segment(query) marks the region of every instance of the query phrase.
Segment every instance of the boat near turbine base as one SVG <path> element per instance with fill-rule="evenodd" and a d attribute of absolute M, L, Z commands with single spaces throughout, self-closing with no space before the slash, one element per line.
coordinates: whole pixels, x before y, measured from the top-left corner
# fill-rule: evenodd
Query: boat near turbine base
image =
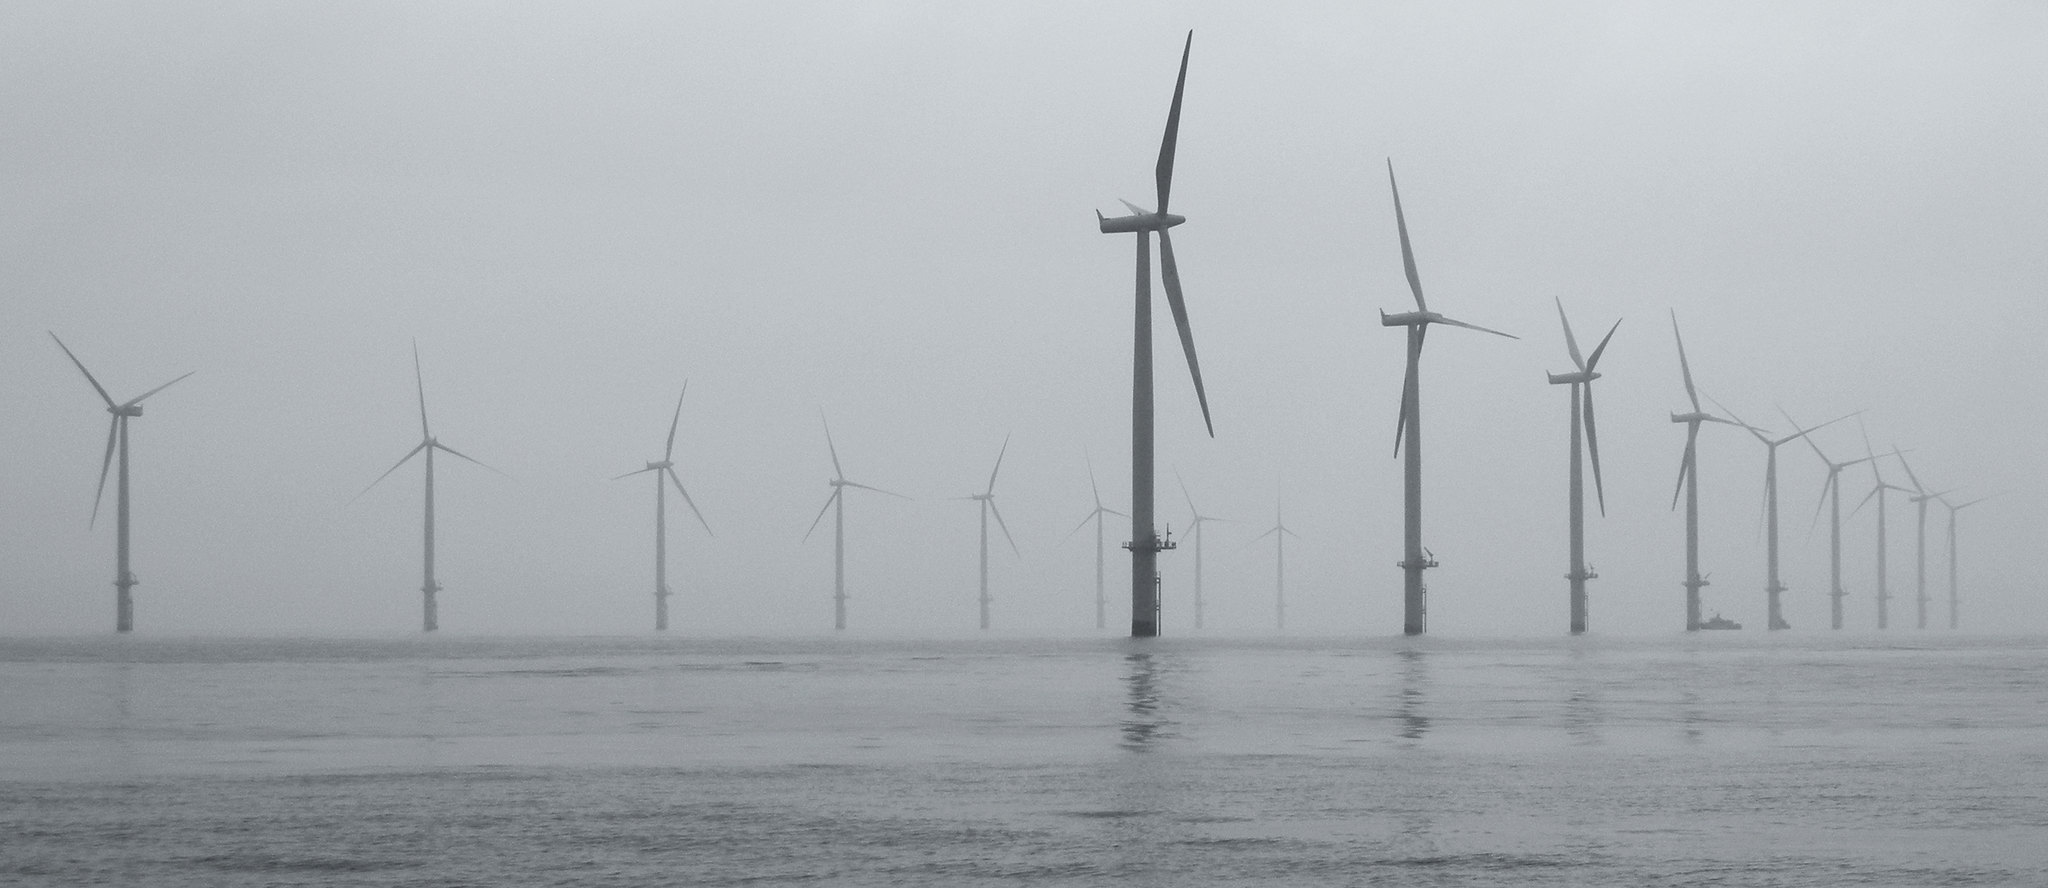
<path fill-rule="evenodd" d="M 1740 630 L 1743 626 L 1738 622 L 1727 619 L 1716 612 L 1714 616 L 1700 624 L 1701 630 Z"/>

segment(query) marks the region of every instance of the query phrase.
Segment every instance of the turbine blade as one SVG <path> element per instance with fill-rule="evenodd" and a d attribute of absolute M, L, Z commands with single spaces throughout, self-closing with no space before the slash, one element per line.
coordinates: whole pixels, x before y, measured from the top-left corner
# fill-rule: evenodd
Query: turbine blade
<path fill-rule="evenodd" d="M 802 540 L 806 541 L 821 520 L 825 513 L 830 509 L 841 494 L 843 487 L 834 487 L 812 524 L 805 534 Z"/>
<path fill-rule="evenodd" d="M 1176 466 L 1174 470 L 1177 482 L 1183 491 L 1185 501 L 1186 501 L 1191 513 L 1196 515 L 1199 520 L 1199 511 L 1192 501 L 1191 495 L 1188 490 L 1183 477 Z"/>
<path fill-rule="evenodd" d="M 1592 388 L 1590 381 L 1584 384 L 1584 420 L 1591 465 L 1596 486 L 1596 496 L 1602 516 L 1604 517 L 1604 488 L 1599 460 Z"/>
<path fill-rule="evenodd" d="M 1813 517 L 1810 523 L 1810 529 L 1817 527 L 1818 519 L 1826 505 L 1829 492 L 1838 482 L 1838 474 L 1832 467 L 1823 484 Z"/>
<path fill-rule="evenodd" d="M 406 462 L 430 445 L 428 441 L 424 440 L 414 448 L 356 495 L 351 498 L 352 502 L 364 495 Z"/>
<path fill-rule="evenodd" d="M 1744 421 L 1730 409 L 1708 394 L 1707 400 L 1732 418 L 1731 424 L 1740 426 L 1748 431 L 1759 440 L 1769 445 L 1771 440 L 1765 431 L 1749 424 Z"/>
<path fill-rule="evenodd" d="M 448 446 L 435 441 L 431 445 L 436 448 L 478 465 L 488 470 L 506 477 L 511 477 L 500 470 L 481 462 Z"/>
<path fill-rule="evenodd" d="M 416 338 L 413 342 L 413 349 L 415 361 L 416 381 L 422 426 L 423 438 L 430 438 L 431 434 L 428 425 L 426 406 L 424 399 L 423 378 Z"/>
<path fill-rule="evenodd" d="M 1159 155 L 1155 170 L 1158 213 L 1166 214 L 1177 145 L 1177 137 L 1188 58 L 1191 50 L 1192 34 L 1190 29 L 1186 41 Z"/>
<path fill-rule="evenodd" d="M 1107 514 L 1125 518 L 1127 519 L 1130 517 L 1127 513 L 1123 513 L 1112 509 L 1103 508 L 1102 511 Z"/>
<path fill-rule="evenodd" d="M 1268 537 L 1280 532 L 1283 528 L 1275 526 L 1246 542 L 1243 546 L 1247 547 Z"/>
<path fill-rule="evenodd" d="M 116 439 L 121 417 L 117 415 L 111 418 L 110 423 L 102 470 L 96 490 L 93 511 L 88 527 L 96 526 L 96 519 L 97 511 L 102 501 L 105 483 L 109 472 L 116 444 Z"/>
<path fill-rule="evenodd" d="M 825 421 L 821 410 L 821 421 L 824 425 L 825 432 L 828 442 L 828 450 L 831 455 L 835 473 L 835 479 L 844 481 L 844 474 L 836 453 L 836 449 L 829 431 L 829 422 Z"/>
<path fill-rule="evenodd" d="M 1161 261 L 1161 275 L 1167 293 L 1169 305 L 1176 324 L 1209 435 L 1213 438 L 1214 432 L 1185 305 L 1182 295 L 1176 263 L 1168 231 L 1163 228 L 1158 231 Z"/>
<path fill-rule="evenodd" d="M 680 412 L 684 396 L 687 394 L 687 379 L 678 399 L 665 447 L 664 456 L 665 461 L 672 458 L 673 447 L 679 422 Z"/>
<path fill-rule="evenodd" d="M 147 398 L 192 375 L 197 371 L 192 371 L 178 377 L 124 403 L 122 407 L 131 407 L 140 403 Z"/>
<path fill-rule="evenodd" d="M 1086 526 L 1089 522 L 1096 519 L 1101 510 L 1098 509 L 1089 513 L 1081 522 L 1062 539 L 1062 543 L 1064 543 Z"/>
<path fill-rule="evenodd" d="M 1794 423 L 1795 433 L 1779 440 L 1777 443 L 1782 444 L 1798 438 L 1804 438 L 1819 429 L 1854 416 L 1860 415 L 1861 411 L 1856 411 L 1832 419 L 1810 428 L 1800 428 Z M 1819 453 L 1817 446 L 1815 453 Z M 1787 415 L 1788 422 L 1791 419 Z M 1824 454 L 1822 459 L 1826 461 Z"/>
<path fill-rule="evenodd" d="M 1488 328 L 1438 315 L 1432 318 L 1429 323 L 1439 323 L 1493 334 L 1512 339 L 1520 339 L 1516 336 Z"/>
<path fill-rule="evenodd" d="M 1405 273 L 1419 310 L 1428 311 L 1419 277 L 1408 232 L 1405 223 L 1405 217 L 1399 196 L 1393 168 L 1390 157 L 1387 162 L 1390 186 L 1397 217 L 1397 227 Z"/>
<path fill-rule="evenodd" d="M 1096 508 L 1101 510 L 1102 504 L 1099 492 L 1099 487 L 1092 469 L 1092 459 L 1084 448 L 1084 460 L 1086 463 L 1091 484 L 1091 491 L 1093 495 Z"/>
<path fill-rule="evenodd" d="M 1119 199 L 1119 202 L 1123 204 L 1133 215 L 1151 215 L 1150 211 L 1144 209 L 1127 200 Z"/>
<path fill-rule="evenodd" d="M 994 484 L 1009 443 L 1010 436 L 1006 435 L 1005 441 L 1001 449 L 997 460 L 991 473 L 985 494 L 992 495 Z"/>
<path fill-rule="evenodd" d="M 664 469 L 664 472 L 673 485 L 710 536 L 715 536 L 715 532 L 711 529 L 678 477 L 672 468 Z"/>
<path fill-rule="evenodd" d="M 618 476 L 614 476 L 609 480 L 618 480 L 652 471 L 657 471 L 656 467 L 650 467 L 639 470 L 632 471 Z"/>
<path fill-rule="evenodd" d="M 1561 298 L 1554 298 L 1563 328 L 1569 355 L 1578 369 L 1583 372 L 1588 369 L 1587 363 L 1582 356 L 1561 303 Z"/>
<path fill-rule="evenodd" d="M 989 498 L 983 501 L 997 520 L 998 524 L 1015 555 L 1021 558 L 1021 553 L 1015 543 L 993 499 Z"/>
<path fill-rule="evenodd" d="M 1851 517 L 1859 513 L 1861 509 L 1865 505 L 1874 497 L 1879 496 L 1886 487 L 1882 485 L 1878 485 L 1873 487 L 1871 491 L 1862 499 L 1851 513 Z"/>
<path fill-rule="evenodd" d="M 113 408 L 117 406 L 107 392 L 61 340 L 51 331 L 47 330 L 67 356 L 88 380 L 109 408 Z"/>
<path fill-rule="evenodd" d="M 1925 494 L 1926 490 L 1923 485 L 1918 481 L 1917 476 L 1913 471 L 1900 450 L 1895 445 L 1893 454 L 1909 476 L 1909 480 L 1917 493 Z"/>
<path fill-rule="evenodd" d="M 1689 366 L 1675 315 L 1675 309 L 1671 314 L 1674 336 L 1677 346 L 1685 388 L 1694 412 L 1701 412 L 1698 396 L 1690 373 Z"/>
<path fill-rule="evenodd" d="M 1585 369 L 1590 371 L 1596 368 L 1599 361 L 1613 334 L 1618 328 L 1621 318 L 1617 320 L 1597 346 L 1586 363 Z"/>
<path fill-rule="evenodd" d="M 868 490 L 903 499 L 910 500 L 911 498 L 900 494 L 863 484 L 842 480 L 841 484 L 845 487 L 853 487 Z"/>
<path fill-rule="evenodd" d="M 1680 496 L 1683 492 L 1689 473 L 1693 470 L 1696 451 L 1696 439 L 1698 427 L 1697 423 L 1688 423 L 1688 436 L 1678 475 L 1671 508 L 1675 510 Z"/>
<path fill-rule="evenodd" d="M 1409 351 L 1406 371 L 1402 388 L 1402 396 L 1395 437 L 1394 455 L 1399 458 L 1403 444 L 1405 428 L 1413 407 L 1417 374 L 1419 370 L 1419 356 L 1421 344 L 1421 332 L 1413 333 L 1414 341 Z M 1426 331 L 1426 326 L 1421 329 Z"/>

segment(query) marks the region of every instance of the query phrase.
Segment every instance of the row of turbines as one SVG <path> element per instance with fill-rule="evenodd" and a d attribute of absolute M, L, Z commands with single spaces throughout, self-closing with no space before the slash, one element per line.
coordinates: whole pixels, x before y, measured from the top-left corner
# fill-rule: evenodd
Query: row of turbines
<path fill-rule="evenodd" d="M 1131 507 L 1127 514 L 1104 506 L 1090 466 L 1094 508 L 1074 531 L 1096 524 L 1096 626 L 1106 628 L 1106 519 L 1113 516 L 1130 520 L 1131 636 L 1156 637 L 1160 628 L 1158 554 L 1178 546 L 1156 530 L 1151 295 L 1151 236 L 1157 233 L 1160 275 L 1208 434 L 1214 433 L 1169 231 L 1187 220 L 1168 211 L 1180 116 L 1192 38 L 1188 33 L 1155 169 L 1156 209 L 1148 211 L 1125 201 L 1131 215 L 1097 218 L 1102 234 L 1135 234 L 1136 256 L 1133 364 Z M 1876 483 L 1857 508 L 1877 502 L 1877 627 L 1888 628 L 1886 494 L 1903 492 L 1918 511 L 1918 625 L 1927 627 L 1925 535 L 1928 506 L 1938 502 L 1949 510 L 1950 628 L 1958 624 L 1955 515 L 1986 498 L 1954 503 L 1946 491 L 1927 490 L 1896 447 L 1889 455 L 1905 470 L 1911 489 L 1887 482 L 1865 434 L 1866 455 L 1846 461 L 1832 460 L 1810 433 L 1857 415 L 1851 413 L 1808 428 L 1785 416 L 1795 432 L 1779 437 L 1746 422 L 1709 397 L 1726 417 L 1703 410 L 1674 314 L 1671 322 L 1690 411 L 1672 414 L 1671 421 L 1688 427 L 1672 508 L 1683 497 L 1686 517 L 1685 624 L 1688 631 L 1717 627 L 1702 618 L 1700 589 L 1708 584 L 1699 567 L 1697 445 L 1703 423 L 1727 424 L 1746 430 L 1767 448 L 1765 488 L 1769 628 L 1784 628 L 1778 560 L 1777 449 L 1796 440 L 1804 441 L 1829 468 L 1821 496 L 1830 513 L 1832 626 L 1842 629 L 1844 590 L 1841 583 L 1841 471 L 1868 462 Z M 1380 312 L 1382 326 L 1406 328 L 1406 365 L 1395 435 L 1395 456 L 1403 458 L 1403 632 L 1413 636 L 1426 632 L 1427 602 L 1424 571 L 1438 565 L 1423 542 L 1421 355 L 1431 325 L 1457 327 L 1510 338 L 1515 336 L 1433 312 L 1426 301 L 1391 161 L 1387 162 L 1404 273 L 1416 305 L 1414 311 Z M 1585 558 L 1583 469 L 1590 465 L 1600 511 L 1605 514 L 1592 383 L 1601 377 L 1597 367 L 1621 321 L 1615 321 L 1590 353 L 1582 353 L 1561 301 L 1557 309 L 1573 370 L 1548 376 L 1550 384 L 1570 386 L 1569 541 L 1569 632 L 1579 635 L 1588 629 L 1587 581 L 1596 577 Z M 94 524 L 117 450 L 116 631 L 133 629 L 132 587 L 138 583 L 130 567 L 128 420 L 142 415 L 142 402 L 192 374 L 188 373 L 124 402 L 117 402 L 53 331 L 52 338 L 98 393 L 112 417 L 93 513 Z M 424 456 L 423 629 L 438 629 L 434 495 L 435 451 L 497 471 L 438 440 L 430 427 L 417 345 L 414 360 L 422 435 L 416 445 L 362 491 L 366 493 L 417 456 Z M 708 534 L 712 530 L 674 468 L 674 445 L 687 383 L 676 404 L 662 457 L 613 480 L 651 473 L 656 488 L 655 629 L 668 629 L 667 492 L 672 486 Z M 804 537 L 808 539 L 829 511 L 834 514 L 834 628 L 846 629 L 844 501 L 848 488 L 902 496 L 846 478 L 827 424 L 824 434 L 833 465 L 830 494 Z M 981 514 L 980 627 L 990 628 L 988 564 L 990 516 L 1015 552 L 1016 545 L 995 503 L 995 486 L 1009 442 L 1006 438 L 982 491 L 958 498 L 978 502 Z M 1293 535 L 1276 507 L 1276 523 L 1257 539 L 1274 538 L 1276 561 L 1274 614 L 1276 627 L 1285 628 L 1285 539 Z M 1201 547 L 1204 525 L 1217 519 L 1197 509 L 1183 482 L 1195 545 L 1194 621 L 1204 626 Z"/>

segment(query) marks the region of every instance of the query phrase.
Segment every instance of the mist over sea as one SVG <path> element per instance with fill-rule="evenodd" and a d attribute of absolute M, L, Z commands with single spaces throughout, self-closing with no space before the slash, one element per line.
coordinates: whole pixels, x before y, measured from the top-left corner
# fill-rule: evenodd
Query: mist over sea
<path fill-rule="evenodd" d="M 612 638 L 199 639 L 0 639 L 0 882 L 28 885 L 1368 885 L 2048 885 L 2048 639 L 1931 634 L 1742 633 L 1619 639 L 1019 639 L 963 640 Z"/>

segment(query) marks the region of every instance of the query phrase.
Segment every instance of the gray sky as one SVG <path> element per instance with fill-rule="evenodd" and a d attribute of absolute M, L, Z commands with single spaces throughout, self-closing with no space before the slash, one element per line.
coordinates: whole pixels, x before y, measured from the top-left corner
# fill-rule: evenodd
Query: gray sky
<path fill-rule="evenodd" d="M 1432 633 L 1562 634 L 1567 396 L 1543 377 L 1568 365 L 1551 300 L 1562 297 L 1586 345 L 1623 316 L 1598 386 L 1608 513 L 1588 529 L 1596 632 L 1669 633 L 1682 624 L 1682 516 L 1668 510 L 1684 433 L 1667 415 L 1685 405 L 1666 312 L 1679 313 L 1698 384 L 1752 422 L 1782 430 L 1777 403 L 1808 423 L 1861 408 L 1878 447 L 1902 446 L 1927 484 L 2002 497 L 1962 513 L 1966 627 L 2042 631 L 2039 462 L 2048 279 L 2048 9 L 2036 4 L 948 4 L 5 4 L 0 17 L 0 633 L 101 633 L 111 628 L 112 519 L 86 529 L 107 415 L 44 331 L 56 330 L 119 399 L 196 369 L 133 424 L 138 625 L 142 633 L 407 633 L 418 625 L 420 470 L 412 464 L 350 504 L 348 500 L 418 441 L 409 348 L 417 336 L 436 435 L 514 477 L 440 462 L 442 626 L 452 632 L 641 632 L 651 623 L 651 481 L 606 481 L 658 457 L 677 389 L 688 379 L 677 466 L 719 536 L 671 521 L 675 627 L 691 633 L 810 633 L 830 630 L 831 518 L 801 545 L 831 472 L 818 417 L 829 416 L 849 478 L 919 498 L 848 501 L 850 619 L 857 633 L 967 633 L 975 626 L 975 504 L 944 498 L 977 492 L 1006 433 L 1014 436 L 996 494 L 1024 556 L 993 559 L 996 628 L 1007 633 L 1093 633 L 1093 530 L 1062 539 L 1090 508 L 1085 453 L 1113 506 L 1128 498 L 1132 238 L 1098 234 L 1091 211 L 1152 202 L 1151 174 L 1183 32 L 1195 30 L 1174 193 L 1177 251 L 1218 434 L 1207 440 L 1163 303 L 1158 310 L 1160 517 L 1184 528 L 1176 465 L 1207 512 L 1245 522 L 1213 525 L 1205 562 L 1212 628 L 1259 633 L 1271 625 L 1271 546 L 1247 546 L 1287 490 L 1291 623 L 1305 631 L 1388 635 L 1399 630 L 1400 464 L 1391 456 L 1404 344 L 1374 313 L 1408 309 L 1383 162 L 1394 157 L 1431 308 L 1524 337 L 1514 342 L 1448 328 L 1430 337 L 1422 369 Z M 1762 447 L 1732 428 L 1701 433 L 1707 609 L 1763 624 Z M 1809 449 L 1781 451 L 1787 616 L 1801 630 L 1826 625 L 1826 529 L 1808 530 L 1823 473 Z M 1844 532 L 1850 627 L 1873 625 L 1874 524 L 1867 509 Z M 1912 510 L 1893 504 L 1893 626 L 1912 625 Z M 1193 552 L 1166 555 L 1167 633 L 1187 633 Z M 1929 520 L 1931 594 L 1946 598 L 1945 513 Z M 1126 620 L 1128 560 L 1111 549 L 1111 626 Z M 1853 422 L 1818 434 L 1832 455 L 1861 450 Z"/>

